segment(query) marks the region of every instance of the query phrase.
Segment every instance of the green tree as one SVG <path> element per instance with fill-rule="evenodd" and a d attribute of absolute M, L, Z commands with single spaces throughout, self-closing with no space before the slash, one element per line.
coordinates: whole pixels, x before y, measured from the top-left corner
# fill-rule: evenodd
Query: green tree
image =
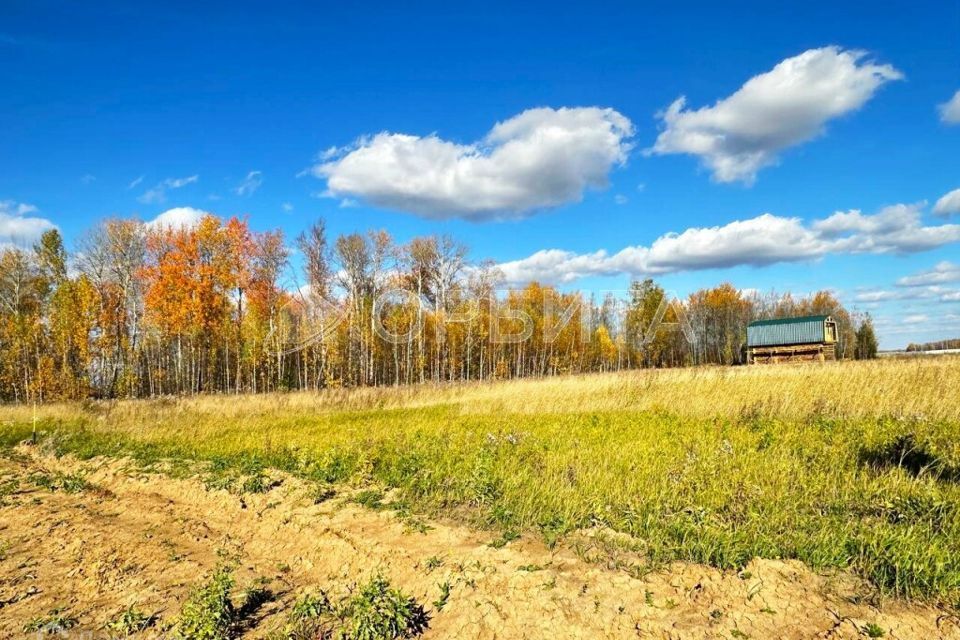
<path fill-rule="evenodd" d="M 868 313 L 862 322 L 856 332 L 855 349 L 855 358 L 859 360 L 872 359 L 877 358 L 878 344 L 871 318 Z"/>
<path fill-rule="evenodd" d="M 56 229 L 52 229 L 43 233 L 40 239 L 34 247 L 38 266 L 45 278 L 53 285 L 58 285 L 67 279 L 67 255 L 60 232 Z"/>
<path fill-rule="evenodd" d="M 665 294 L 664 289 L 649 278 L 642 281 L 632 281 L 630 288 L 630 300 L 626 318 L 626 329 L 631 341 L 638 348 L 642 366 L 649 367 L 660 364 L 661 353 L 666 349 L 668 337 L 666 332 L 658 330 L 654 323 Z M 643 339 L 649 337 L 649 342 Z"/>

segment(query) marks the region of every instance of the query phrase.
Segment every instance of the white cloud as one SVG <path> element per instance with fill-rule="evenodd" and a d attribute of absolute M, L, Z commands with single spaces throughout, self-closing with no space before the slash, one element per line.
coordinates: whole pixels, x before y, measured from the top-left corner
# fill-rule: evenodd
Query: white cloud
<path fill-rule="evenodd" d="M 129 183 L 127 189 L 130 190 L 138 186 L 142 183 L 145 178 L 145 175 L 141 175 Z"/>
<path fill-rule="evenodd" d="M 204 216 L 211 215 L 209 212 L 190 207 L 177 207 L 165 211 L 146 223 L 146 227 L 154 230 L 163 228 L 182 229 L 189 229 L 195 227 Z"/>
<path fill-rule="evenodd" d="M 944 294 L 940 299 L 945 302 L 954 301 L 960 301 L 960 291 L 956 291 Z"/>
<path fill-rule="evenodd" d="M 726 267 L 744 264 L 759 266 L 785 261 L 793 261 L 816 257 L 823 253 L 822 243 L 816 235 L 804 226 L 798 218 L 783 218 L 767 213 L 752 219 L 732 222 L 718 227 L 689 229 L 680 234 L 668 234 L 657 239 L 651 246 L 648 264 L 656 270 L 665 271 Z"/>
<path fill-rule="evenodd" d="M 746 264 L 758 266 L 787 261 L 795 261 L 820 257 L 824 252 L 822 244 L 815 233 L 804 227 L 799 219 L 778 217 L 768 213 L 754 218 L 709 228 L 690 228 L 681 233 L 668 233 L 656 239 L 649 247 L 635 246 L 625 248 L 613 255 L 601 250 L 593 253 L 581 254 L 557 250 L 542 250 L 527 258 L 498 265 L 508 280 L 514 283 L 535 280 L 568 282 L 586 276 L 627 274 L 644 275 L 727 267 Z"/>
<path fill-rule="evenodd" d="M 28 214 L 37 212 L 38 208 L 32 204 L 22 203 L 18 203 L 12 200 L 0 201 L 0 213 L 10 216 L 24 216 Z"/>
<path fill-rule="evenodd" d="M 263 181 L 262 176 L 262 171 L 249 171 L 242 183 L 233 190 L 237 195 L 244 196 L 252 195 L 261 185 Z"/>
<path fill-rule="evenodd" d="M 193 175 L 188 177 L 176 179 L 168 179 L 163 182 L 168 187 L 172 189 L 177 189 L 190 184 L 194 183 L 198 181 L 198 175 Z"/>
<path fill-rule="evenodd" d="M 157 185 L 147 191 L 138 198 L 138 201 L 147 204 L 159 203 L 166 200 L 166 192 L 162 185 Z"/>
<path fill-rule="evenodd" d="M 949 192 L 937 200 L 933 209 L 934 213 L 945 217 L 954 214 L 960 214 L 960 188 Z"/>
<path fill-rule="evenodd" d="M 960 282 L 960 264 L 956 264 L 948 261 L 942 261 L 929 270 L 901 278 L 897 282 L 898 286 L 911 287 L 937 285 L 955 282 Z"/>
<path fill-rule="evenodd" d="M 915 286 L 893 290 L 881 290 L 863 291 L 854 295 L 853 300 L 857 302 L 869 303 L 899 300 L 944 300 L 955 294 L 954 290 L 937 285 Z"/>
<path fill-rule="evenodd" d="M 906 316 L 902 319 L 903 324 L 920 324 L 925 323 L 929 321 L 929 317 L 925 314 L 915 314 Z"/>
<path fill-rule="evenodd" d="M 823 220 L 818 220 L 813 223 L 812 227 L 826 237 L 840 237 L 851 233 L 866 234 L 884 234 L 891 233 L 910 225 L 919 214 L 925 203 L 919 203 L 914 205 L 896 205 L 884 208 L 879 213 L 872 215 L 864 214 L 859 210 L 852 210 L 845 212 L 837 212 Z"/>
<path fill-rule="evenodd" d="M 343 153 L 346 150 L 332 145 L 318 155 L 318 160 L 322 161 L 326 161 L 330 160 Z"/>
<path fill-rule="evenodd" d="M 814 222 L 812 227 L 824 237 L 833 240 L 832 251 L 848 253 L 912 253 L 931 249 L 960 240 L 960 225 L 950 224 L 935 226 L 923 226 L 921 219 L 924 203 L 900 204 L 886 207 L 875 215 L 866 215 L 857 210 L 836 213 L 824 220 Z"/>
<path fill-rule="evenodd" d="M 629 199 L 625 195 L 621 194 L 616 194 L 614 197 L 614 202 L 619 205 L 624 205 L 628 203 Z"/>
<path fill-rule="evenodd" d="M 141 203 L 150 204 L 161 203 L 166 201 L 166 193 L 168 189 L 178 189 L 198 181 L 198 175 L 181 178 L 169 178 L 159 183 L 141 195 L 138 199 Z"/>
<path fill-rule="evenodd" d="M 856 302 L 861 302 L 865 303 L 880 302 L 898 299 L 901 299 L 901 293 L 892 291 L 882 290 L 876 291 L 869 291 L 856 294 L 852 299 Z"/>
<path fill-rule="evenodd" d="M 533 281 L 550 282 L 570 282 L 582 277 L 593 275 L 612 275 L 618 272 L 610 263 L 610 258 L 604 250 L 589 254 L 581 254 L 555 249 L 539 251 L 524 259 L 502 263 L 497 265 L 508 283 L 517 284 Z"/>
<path fill-rule="evenodd" d="M 958 90 L 951 99 L 939 106 L 940 116 L 942 122 L 948 124 L 960 124 L 960 90 Z"/>
<path fill-rule="evenodd" d="M 27 216 L 38 211 L 34 205 L 23 203 L 18 203 L 11 200 L 0 201 L 0 249 L 12 246 L 25 247 L 37 241 L 44 232 L 57 227 L 52 222 L 44 218 Z"/>
<path fill-rule="evenodd" d="M 634 125 L 614 109 L 584 108 L 533 108 L 495 125 L 482 141 L 465 144 L 444 140 L 433 134 L 425 137 L 387 132 L 359 139 L 352 150 L 328 150 L 311 170 L 314 176 L 326 179 L 328 197 L 354 197 L 380 207 L 410 212 L 432 219 L 463 218 L 476 221 L 526 217 L 538 210 L 581 200 L 586 189 L 606 187 L 611 169 L 626 162 Z"/>
<path fill-rule="evenodd" d="M 626 274 L 636 276 L 741 266 L 763 266 L 778 263 L 814 260 L 830 254 L 873 253 L 912 253 L 960 241 L 960 225 L 924 226 L 920 219 L 920 205 L 895 205 L 870 216 L 857 211 L 843 212 L 808 224 L 797 218 L 782 217 L 766 213 L 750 219 L 733 221 L 725 225 L 705 228 L 690 228 L 680 233 L 666 233 L 648 246 L 629 246 L 612 255 L 603 250 L 582 254 L 555 249 L 541 250 L 528 257 L 499 264 L 508 282 L 519 283 L 535 280 L 551 282 L 570 282 L 582 277 Z"/>
<path fill-rule="evenodd" d="M 690 154 L 699 156 L 717 182 L 753 182 L 759 169 L 776 163 L 781 151 L 821 135 L 828 121 L 860 109 L 884 83 L 904 77 L 892 65 L 881 65 L 865 59 L 866 52 L 847 50 L 831 46 L 807 51 L 799 55 L 782 61 L 770 71 L 751 78 L 738 91 L 708 107 L 687 110 L 685 97 L 677 98 L 661 116 L 665 127 L 648 153 L 657 154 Z"/>
<path fill-rule="evenodd" d="M 289 212 L 293 211 L 294 207 L 294 205 L 293 204 L 288 202 L 284 202 L 281 206 L 284 212 Z"/>

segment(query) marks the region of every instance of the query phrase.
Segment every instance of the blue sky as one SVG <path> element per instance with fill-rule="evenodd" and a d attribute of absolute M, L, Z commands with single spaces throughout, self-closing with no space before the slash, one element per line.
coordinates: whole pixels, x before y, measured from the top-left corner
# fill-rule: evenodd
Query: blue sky
<path fill-rule="evenodd" d="M 32 229 L 55 224 L 71 242 L 105 216 L 137 216 L 146 221 L 184 206 L 225 216 L 246 214 L 256 229 L 282 228 L 290 238 L 321 216 L 332 234 L 383 227 L 402 242 L 418 234 L 449 233 L 470 245 L 472 259 L 494 259 L 516 281 L 538 276 L 568 288 L 623 289 L 632 277 L 653 276 L 678 295 L 727 280 L 742 288 L 803 292 L 831 287 L 852 307 L 875 314 L 883 347 L 960 335 L 960 191 L 960 134 L 960 2 L 730 3 L 598 3 L 574 9 L 551 3 L 420 3 L 418 7 L 309 3 L 91 3 L 7 0 L 0 13 L 0 242 L 25 242 Z"/>

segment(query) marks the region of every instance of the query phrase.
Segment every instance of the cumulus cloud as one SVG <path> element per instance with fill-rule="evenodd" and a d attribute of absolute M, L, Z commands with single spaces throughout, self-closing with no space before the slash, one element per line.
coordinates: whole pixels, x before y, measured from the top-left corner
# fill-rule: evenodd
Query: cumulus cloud
<path fill-rule="evenodd" d="M 507 280 L 513 283 L 535 280 L 568 282 L 587 276 L 627 274 L 636 275 L 653 275 L 681 271 L 728 267 L 745 264 L 760 266 L 787 261 L 796 261 L 823 256 L 823 245 L 814 232 L 805 228 L 799 218 L 783 218 L 768 213 L 751 219 L 732 222 L 726 225 L 706 228 L 690 228 L 681 233 L 668 233 L 658 238 L 649 246 L 631 246 L 611 255 L 604 251 L 582 254 L 557 250 L 542 250 L 527 258 L 499 265 Z"/>
<path fill-rule="evenodd" d="M 195 227 L 204 216 L 211 215 L 209 212 L 190 207 L 176 207 L 165 211 L 146 223 L 146 227 L 150 229 L 172 228 L 173 229 L 187 229 Z"/>
<path fill-rule="evenodd" d="M 921 220 L 921 205 L 894 205 L 872 215 L 854 211 L 836 213 L 826 218 L 807 223 L 798 218 L 777 216 L 769 213 L 715 227 L 690 228 L 680 233 L 666 233 L 648 246 L 629 246 L 612 255 L 603 250 L 583 254 L 555 249 L 541 250 L 528 257 L 498 265 L 508 282 L 516 284 L 536 280 L 551 282 L 570 282 L 582 277 L 624 274 L 638 276 L 741 266 L 760 266 L 817 259 L 829 254 L 874 253 L 913 253 L 960 241 L 960 225 L 924 226 Z"/>
<path fill-rule="evenodd" d="M 678 98 L 661 115 L 664 127 L 648 154 L 689 154 L 698 156 L 711 171 L 715 181 L 752 183 L 760 169 L 776 163 L 781 151 L 821 135 L 829 121 L 859 109 L 887 82 L 904 78 L 894 66 L 867 61 L 865 52 L 831 46 L 807 51 L 799 55 L 782 61 L 770 71 L 751 78 L 738 91 L 708 107 L 688 110 L 685 97 Z"/>
<path fill-rule="evenodd" d="M 431 135 L 425 137 L 387 132 L 359 139 L 351 149 L 329 149 L 310 173 L 327 181 L 327 196 L 339 198 L 356 198 L 379 207 L 409 212 L 431 219 L 463 218 L 475 221 L 526 217 L 539 210 L 581 200 L 586 189 L 606 187 L 611 169 L 626 162 L 634 129 L 630 120 L 611 108 L 533 108 L 495 125 L 483 139 L 471 144 L 462 144 Z"/>
<path fill-rule="evenodd" d="M 960 225 L 950 224 L 935 226 L 923 226 L 921 219 L 924 203 L 900 204 L 883 208 L 878 214 L 866 215 L 857 210 L 836 213 L 824 220 L 814 222 L 812 226 L 823 238 L 832 240 L 832 251 L 848 253 L 912 253 L 931 249 L 960 240 Z"/>
<path fill-rule="evenodd" d="M 585 276 L 596 275 L 614 275 L 619 271 L 610 264 L 611 257 L 603 250 L 588 254 L 577 254 L 573 252 L 555 249 L 539 250 L 527 258 L 502 263 L 497 265 L 507 283 L 518 284 L 532 281 L 551 282 L 570 282 Z"/>
<path fill-rule="evenodd" d="M 960 214 L 960 188 L 949 192 L 937 200 L 932 211 L 937 215 L 948 216 L 955 214 Z"/>
<path fill-rule="evenodd" d="M 138 198 L 138 201 L 147 204 L 151 204 L 162 203 L 166 201 L 167 190 L 178 189 L 198 181 L 198 175 L 191 176 L 182 178 L 168 178 L 148 190 Z"/>
<path fill-rule="evenodd" d="M 956 282 L 960 282 L 960 264 L 953 263 L 949 261 L 941 261 L 931 269 L 901 278 L 897 281 L 897 286 L 912 287 L 938 285 Z"/>
<path fill-rule="evenodd" d="M 646 263 L 648 267 L 658 271 L 669 271 L 718 268 L 745 264 L 760 266 L 786 261 L 793 261 L 816 257 L 822 254 L 822 243 L 815 233 L 804 227 L 799 218 L 784 218 L 767 213 L 752 219 L 731 222 L 726 225 L 708 228 L 691 228 L 679 234 L 670 233 L 657 239 L 651 246 Z"/>
<path fill-rule="evenodd" d="M 262 176 L 262 171 L 249 171 L 244 180 L 233 190 L 237 195 L 244 196 L 252 195 L 261 185 L 263 181 Z"/>
<path fill-rule="evenodd" d="M 946 124 L 960 124 L 960 90 L 958 90 L 951 99 L 939 106 L 940 117 L 942 122 Z"/>
<path fill-rule="evenodd" d="M 887 234 L 910 225 L 918 215 L 924 203 L 914 205 L 896 205 L 882 209 L 878 214 L 872 215 L 863 214 L 860 210 L 852 210 L 845 212 L 837 212 L 825 219 L 815 221 L 812 227 L 823 235 L 829 237 L 838 237 L 853 233 L 862 234 Z"/>
<path fill-rule="evenodd" d="M 925 323 L 929 321 L 929 317 L 925 314 L 914 314 L 905 316 L 902 321 L 905 324 L 920 324 Z"/>
<path fill-rule="evenodd" d="M 57 227 L 51 221 L 40 217 L 32 217 L 28 215 L 38 211 L 37 207 L 26 203 L 20 203 L 10 200 L 2 200 L 0 204 L 0 249 L 8 247 L 26 247 L 37 241 L 44 232 Z"/>

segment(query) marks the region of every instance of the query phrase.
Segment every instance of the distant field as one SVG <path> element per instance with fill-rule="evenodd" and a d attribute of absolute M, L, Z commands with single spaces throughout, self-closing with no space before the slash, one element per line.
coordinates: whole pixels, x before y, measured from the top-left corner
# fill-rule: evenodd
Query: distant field
<path fill-rule="evenodd" d="M 254 476 L 266 467 L 287 471 L 313 482 L 393 489 L 414 512 L 489 528 L 506 542 L 519 534 L 536 534 L 552 545 L 579 530 L 603 526 L 628 535 L 618 540 L 654 568 L 675 560 L 700 562 L 723 568 L 742 568 L 754 557 L 799 559 L 815 569 L 848 568 L 871 581 L 881 592 L 960 607 L 960 357 L 944 356 L 932 359 L 656 371 L 442 387 L 332 390 L 317 394 L 206 397 L 60 405 L 4 408 L 0 435 L 7 446 L 30 437 L 35 421 L 43 442 L 77 455 L 132 455 L 147 463 L 163 458 L 213 460 L 218 468 Z"/>

